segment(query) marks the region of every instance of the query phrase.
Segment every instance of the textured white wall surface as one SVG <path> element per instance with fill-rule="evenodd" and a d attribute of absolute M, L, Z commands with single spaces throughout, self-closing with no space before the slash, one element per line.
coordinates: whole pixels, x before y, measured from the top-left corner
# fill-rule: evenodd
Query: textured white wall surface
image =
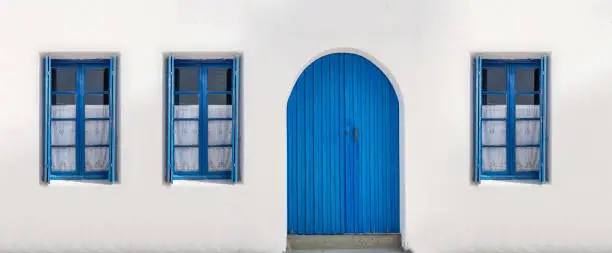
<path fill-rule="evenodd" d="M 609 182 L 612 172 L 609 166 L 612 120 L 607 115 L 612 111 L 612 2 L 605 0 L 458 0 L 303 1 L 293 0 L 194 0 L 154 1 L 0 0 L 0 180 L 0 252 L 94 252 L 282 252 L 286 244 L 286 103 L 295 80 L 308 63 L 327 52 L 355 51 L 372 60 L 388 74 L 400 97 L 402 125 L 402 226 L 403 244 L 418 253 L 435 252 L 608 252 L 612 250 L 612 186 Z M 544 186 L 512 183 L 485 183 L 479 186 L 471 185 L 471 55 L 484 52 L 517 54 L 527 52 L 550 54 L 550 183 Z M 236 185 L 206 183 L 163 185 L 164 165 L 164 55 L 170 52 L 192 52 L 201 54 L 238 53 L 243 55 L 242 126 L 242 157 L 243 183 Z M 40 56 L 48 51 L 57 54 L 119 53 L 119 185 L 104 185 L 55 182 L 48 186 L 40 185 L 41 91 Z"/>

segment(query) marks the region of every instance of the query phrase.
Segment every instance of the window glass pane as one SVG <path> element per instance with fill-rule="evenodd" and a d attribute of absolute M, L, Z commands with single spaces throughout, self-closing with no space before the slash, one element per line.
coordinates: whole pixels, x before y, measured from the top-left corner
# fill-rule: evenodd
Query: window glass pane
<path fill-rule="evenodd" d="M 208 145 L 232 145 L 232 120 L 208 120 Z"/>
<path fill-rule="evenodd" d="M 76 171 L 76 155 L 75 148 L 61 148 L 55 147 L 50 151 L 52 152 L 51 156 L 52 164 L 52 171 Z"/>
<path fill-rule="evenodd" d="M 85 171 L 108 171 L 108 147 L 86 147 L 85 150 Z"/>
<path fill-rule="evenodd" d="M 199 171 L 199 148 L 195 147 L 191 148 L 175 147 L 175 171 Z"/>
<path fill-rule="evenodd" d="M 507 169 L 506 148 L 482 148 L 482 167 L 483 171 L 504 171 Z"/>
<path fill-rule="evenodd" d="M 86 118 L 108 118 L 110 114 L 109 113 L 109 105 L 95 105 L 87 104 L 85 107 L 85 114 Z"/>
<path fill-rule="evenodd" d="M 532 94 L 528 95 L 522 94 L 517 94 L 516 97 L 516 104 L 519 105 L 539 105 L 540 103 L 539 98 L 539 94 Z"/>
<path fill-rule="evenodd" d="M 516 145 L 539 145 L 540 129 L 540 120 L 520 120 L 516 122 L 515 131 Z"/>
<path fill-rule="evenodd" d="M 175 91 L 199 91 L 199 76 L 200 68 L 190 67 L 188 68 L 175 68 Z"/>
<path fill-rule="evenodd" d="M 190 94 L 188 95 L 175 95 L 174 104 L 177 105 L 199 105 L 199 95 L 195 94 Z"/>
<path fill-rule="evenodd" d="M 90 120 L 85 122 L 85 145 L 108 145 L 109 129 L 109 120 Z"/>
<path fill-rule="evenodd" d="M 214 94 L 212 95 L 208 95 L 208 105 L 232 105 L 232 99 L 231 95 L 223 94 Z"/>
<path fill-rule="evenodd" d="M 207 83 L 209 91 L 231 91 L 232 87 L 232 72 L 230 68 L 208 68 L 208 78 Z"/>
<path fill-rule="evenodd" d="M 537 171 L 539 167 L 539 148 L 534 148 L 528 147 L 530 148 L 516 148 L 516 171 Z"/>
<path fill-rule="evenodd" d="M 540 105 L 521 105 L 519 104 L 515 106 L 515 114 L 516 118 L 539 118 L 540 116 Z"/>
<path fill-rule="evenodd" d="M 523 92 L 530 92 L 539 91 L 539 79 L 540 75 L 539 73 L 539 69 L 533 68 L 520 68 L 516 70 L 516 76 L 515 85 L 516 91 Z"/>
<path fill-rule="evenodd" d="M 208 118 L 232 118 L 232 100 L 231 95 L 208 95 Z"/>
<path fill-rule="evenodd" d="M 174 145 L 198 145 L 199 141 L 198 142 L 199 136 L 198 134 L 199 130 L 199 122 L 196 120 L 191 120 L 187 121 L 175 121 L 174 128 Z"/>
<path fill-rule="evenodd" d="M 68 121 L 52 121 L 51 126 L 51 139 L 52 145 L 75 145 L 76 141 L 76 123 L 73 119 Z"/>
<path fill-rule="evenodd" d="M 52 95 L 52 104 L 51 108 L 52 118 L 76 118 L 75 95 Z"/>
<path fill-rule="evenodd" d="M 482 75 L 482 83 L 483 87 L 482 87 L 484 91 L 506 91 L 506 83 L 507 77 L 506 72 L 506 68 L 483 68 Z"/>
<path fill-rule="evenodd" d="M 94 92 L 109 91 L 109 68 L 85 68 L 85 91 L 90 92 Z"/>
<path fill-rule="evenodd" d="M 208 149 L 208 171 L 230 171 L 232 166 L 232 156 L 230 147 L 212 147 Z"/>
<path fill-rule="evenodd" d="M 506 121 L 482 121 L 482 145 L 506 145 Z"/>
<path fill-rule="evenodd" d="M 76 103 L 75 95 L 71 94 L 53 94 L 52 97 L 52 105 L 75 105 Z"/>
<path fill-rule="evenodd" d="M 75 91 L 76 83 L 76 68 L 53 68 L 52 71 L 51 86 L 52 84 L 52 91 Z"/>
<path fill-rule="evenodd" d="M 506 118 L 507 112 L 506 99 L 506 95 L 483 95 L 482 104 L 483 104 L 481 108 L 483 118 Z"/>
<path fill-rule="evenodd" d="M 504 94 L 497 94 L 493 95 L 483 95 L 482 104 L 485 105 L 505 105 L 506 103 L 506 95 Z"/>
<path fill-rule="evenodd" d="M 88 105 L 108 105 L 109 103 L 109 98 L 108 94 L 97 94 L 93 95 L 89 94 L 91 95 L 85 95 L 85 104 Z"/>

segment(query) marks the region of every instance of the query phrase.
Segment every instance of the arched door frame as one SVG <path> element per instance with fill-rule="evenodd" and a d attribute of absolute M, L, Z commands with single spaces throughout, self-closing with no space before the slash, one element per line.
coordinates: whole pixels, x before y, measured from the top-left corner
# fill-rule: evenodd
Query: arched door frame
<path fill-rule="evenodd" d="M 405 212 L 406 195 L 403 191 L 405 188 L 404 182 L 405 172 L 405 155 L 403 155 L 405 150 L 405 131 L 404 110 L 405 108 L 402 94 L 397 79 L 392 75 L 390 70 L 380 61 L 373 56 L 361 50 L 353 48 L 333 48 L 321 52 L 307 61 L 296 74 L 291 85 L 291 89 L 288 90 L 283 103 L 283 111 L 286 112 L 291 93 L 299 78 L 306 68 L 318 59 L 331 54 L 338 53 L 352 53 L 363 57 L 372 63 L 383 72 L 388 79 L 392 86 L 398 99 L 399 111 L 399 160 L 399 171 L 400 179 L 399 177 L 400 225 L 400 233 L 403 239 L 404 236 L 405 222 L 406 221 Z M 288 218 L 287 211 L 285 213 L 284 224 L 284 228 L 287 228 Z M 287 169 L 285 169 L 285 194 L 287 193 Z M 286 211 L 288 205 L 287 200 L 287 195 L 285 195 L 284 202 Z M 283 152 L 283 156 L 285 157 L 285 168 L 287 163 L 287 152 Z M 284 124 L 287 125 L 286 113 L 284 113 Z M 285 151 L 288 149 L 286 140 L 285 142 Z M 408 248 L 407 245 L 401 245 L 405 248 Z M 404 244 L 404 240 L 402 240 L 402 244 Z"/>

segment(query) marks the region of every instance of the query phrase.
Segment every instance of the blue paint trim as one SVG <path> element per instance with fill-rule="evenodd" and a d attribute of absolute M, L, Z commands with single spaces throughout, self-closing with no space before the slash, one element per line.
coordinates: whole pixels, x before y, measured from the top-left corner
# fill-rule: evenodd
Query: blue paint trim
<path fill-rule="evenodd" d="M 174 95 L 199 95 L 200 93 L 200 91 L 174 91 Z"/>
<path fill-rule="evenodd" d="M 199 92 L 201 92 L 199 96 L 199 107 L 200 111 L 199 113 L 200 117 L 198 133 L 199 140 L 199 144 L 206 145 L 208 144 L 208 124 L 207 120 L 208 116 L 208 70 L 207 66 L 203 64 L 198 64 L 200 65 L 199 80 Z M 208 149 L 203 148 L 199 148 L 199 175 L 202 176 L 206 175 L 208 171 Z"/>
<path fill-rule="evenodd" d="M 540 82 L 541 91 L 540 100 L 540 138 L 540 170 L 539 179 L 541 183 L 547 183 L 547 144 L 548 140 L 547 109 L 547 85 L 548 63 L 548 56 L 542 56 L 540 63 L 540 75 L 541 73 Z"/>
<path fill-rule="evenodd" d="M 523 66 L 520 64 L 523 64 L 532 67 L 539 67 L 540 62 L 540 58 L 516 59 L 482 59 L 481 57 L 483 66 L 485 69 L 491 65 L 498 64 L 502 65 L 507 64 L 514 64 L 519 66 Z"/>
<path fill-rule="evenodd" d="M 194 64 L 205 64 L 213 66 L 219 65 L 225 67 L 231 68 L 232 67 L 233 59 L 227 59 L 223 58 L 225 59 L 175 59 L 175 67 L 182 67 L 186 65 L 187 66 L 191 65 L 192 68 Z"/>
<path fill-rule="evenodd" d="M 52 126 L 51 113 L 51 62 L 51 56 L 45 56 L 44 61 L 44 89 L 45 93 L 44 98 L 44 139 L 44 164 L 42 176 L 42 181 L 44 184 L 48 184 L 50 180 L 50 175 L 52 163 L 51 159 L 52 155 L 51 126 Z"/>
<path fill-rule="evenodd" d="M 229 147 L 233 147 L 233 145 L 231 144 L 220 144 L 216 145 L 208 145 L 208 148 L 216 148 Z"/>
<path fill-rule="evenodd" d="M 72 148 L 76 147 L 76 145 L 51 145 L 52 148 Z"/>
<path fill-rule="evenodd" d="M 199 147 L 199 145 L 198 144 L 190 145 L 179 145 L 175 144 L 174 147 L 177 148 L 190 148 Z"/>
<path fill-rule="evenodd" d="M 199 121 L 199 118 L 174 118 L 175 121 Z"/>
<path fill-rule="evenodd" d="M 231 91 L 212 91 L 207 93 L 209 94 L 207 95 L 231 95 L 234 93 Z"/>
<path fill-rule="evenodd" d="M 167 107 L 166 111 L 167 117 L 166 122 L 167 120 L 167 154 L 166 181 L 171 184 L 173 180 L 174 176 L 174 95 L 174 78 L 175 60 L 174 56 L 169 56 L 167 60 Z"/>
<path fill-rule="evenodd" d="M 85 84 L 84 83 L 84 72 L 82 64 L 78 64 L 77 69 L 77 82 L 76 87 L 77 91 L 76 100 L 76 114 L 77 118 L 76 123 L 76 163 L 76 168 L 80 176 L 83 176 L 85 169 L 84 149 L 85 141 L 85 124 L 83 119 L 85 114 L 85 99 L 83 93 Z"/>
<path fill-rule="evenodd" d="M 475 147 L 474 154 L 475 163 L 474 180 L 477 184 L 481 180 L 532 180 L 539 179 L 543 184 L 545 181 L 546 169 L 545 165 L 546 157 L 546 135 L 547 131 L 546 120 L 546 57 L 539 59 L 519 59 L 515 60 L 497 59 L 483 59 L 480 57 L 476 57 L 475 62 L 475 66 L 474 125 L 474 143 Z M 481 100 L 483 95 L 492 94 L 506 95 L 507 111 L 507 118 L 482 118 L 481 108 L 482 104 Z M 527 92 L 519 92 L 515 90 L 516 70 L 520 68 L 541 68 L 540 87 L 541 91 Z M 483 145 L 481 137 L 482 133 L 482 121 L 506 121 L 506 145 Z M 505 92 L 488 92 L 482 90 L 482 68 L 506 68 L 506 82 L 507 86 Z M 531 145 L 516 145 L 516 121 L 535 121 L 540 120 L 540 143 Z M 540 118 L 516 118 L 516 95 L 534 95 L 540 93 L 540 105 L 541 113 Z M 506 148 L 507 169 L 504 171 L 489 171 L 483 172 L 482 163 L 482 148 Z M 516 152 L 517 148 L 536 148 L 540 148 L 540 163 L 538 171 L 531 171 L 525 172 L 516 170 Z"/>
<path fill-rule="evenodd" d="M 240 152 L 239 143 L 239 132 L 240 128 L 239 125 L 240 104 L 239 100 L 240 82 L 240 57 L 235 55 L 233 60 L 232 77 L 232 95 L 233 107 L 232 118 L 234 119 L 232 123 L 232 163 L 231 180 L 234 184 L 240 181 L 239 158 L 239 150 Z"/>
<path fill-rule="evenodd" d="M 116 126 L 115 121 L 116 82 L 115 75 L 116 57 L 114 56 L 108 59 L 52 59 L 48 55 L 45 59 L 45 108 L 44 112 L 45 124 L 45 167 L 43 175 L 43 182 L 47 183 L 51 180 L 59 179 L 66 180 L 76 180 L 107 179 L 111 183 L 115 181 L 115 147 L 116 137 L 115 130 Z M 85 145 L 85 121 L 92 121 L 94 120 L 109 120 L 109 143 L 102 145 Z M 110 99 L 109 102 L 109 118 L 85 118 L 85 94 L 108 94 Z M 109 68 L 109 91 L 97 92 L 85 92 L 85 79 L 84 68 Z M 76 113 L 76 118 L 51 118 L 52 110 L 51 94 L 64 94 L 75 95 Z M 75 145 L 52 145 L 51 135 L 52 121 L 74 121 L 76 129 L 75 134 Z M 51 91 L 52 68 L 71 68 L 76 69 L 75 90 L 67 92 L 61 91 Z M 103 148 L 109 148 L 109 166 L 106 171 L 85 171 L 85 149 L 94 147 Z M 53 171 L 52 164 L 52 148 L 75 148 L 75 156 L 76 170 L 67 172 Z"/>
<path fill-rule="evenodd" d="M 75 91 L 52 91 L 51 94 L 56 95 L 74 95 L 78 93 Z"/>
<path fill-rule="evenodd" d="M 116 97 L 117 93 L 116 90 L 117 82 L 116 78 L 117 74 L 117 61 L 116 56 L 112 56 L 110 60 L 110 66 L 109 93 L 109 116 L 110 120 L 109 125 L 109 167 L 108 171 L 109 175 L 109 182 L 112 183 L 116 182 L 116 148 L 117 150 L 116 141 L 116 101 L 117 103 Z"/>
<path fill-rule="evenodd" d="M 515 133 L 515 121 L 512 119 L 515 119 L 515 110 L 516 92 L 514 88 L 515 86 L 515 69 L 512 65 L 508 64 L 507 70 L 506 72 L 507 76 L 506 85 L 507 85 L 506 89 L 508 93 L 506 101 L 507 107 L 507 117 L 510 119 L 506 121 L 506 142 L 507 146 L 506 151 L 506 167 L 508 175 L 512 175 L 516 172 L 515 163 L 515 144 L 516 140 Z"/>
<path fill-rule="evenodd" d="M 110 91 L 84 91 L 84 94 L 87 95 L 106 95 L 110 94 Z M 109 90 L 110 88 L 110 83 L 115 81 L 112 81 L 112 77 L 111 77 L 109 84 Z M 110 71 L 112 72 L 112 70 Z M 112 75 L 112 73 L 110 74 Z M 112 66 L 111 67 L 112 69 Z"/>
<path fill-rule="evenodd" d="M 475 105 L 474 106 L 474 120 L 475 118 L 474 127 L 475 127 L 474 134 L 475 141 L 474 142 L 475 154 L 474 182 L 479 183 L 481 178 L 479 177 L 482 173 L 482 161 L 481 157 L 482 151 L 481 135 L 482 119 L 482 111 L 481 113 L 482 101 L 482 57 L 478 56 L 475 60 L 475 69 L 476 73 L 475 78 L 475 85 L 474 92 L 475 90 L 474 101 Z"/>
<path fill-rule="evenodd" d="M 238 91 L 236 87 L 238 80 L 235 75 L 237 68 L 238 58 L 230 59 L 216 59 L 210 60 L 188 59 L 177 59 L 172 56 L 168 58 L 168 86 L 167 127 L 167 159 L 168 165 L 166 177 L 169 184 L 174 180 L 209 180 L 214 179 L 225 180 L 229 179 L 233 182 L 237 182 L 236 177 L 233 176 L 236 165 L 235 159 L 237 156 L 237 146 L 235 141 L 237 132 L 236 126 L 237 122 L 237 97 Z M 232 120 L 233 135 L 231 144 L 221 145 L 204 145 L 208 143 L 207 130 L 208 122 L 212 120 Z M 208 148 L 214 147 L 232 147 L 232 171 L 220 173 L 216 171 L 208 171 Z M 233 91 L 208 92 L 208 68 L 228 68 L 232 69 L 234 73 L 233 79 Z M 198 145 L 174 145 L 174 121 L 198 121 L 199 125 L 198 134 Z M 199 91 L 181 91 L 179 92 L 174 90 L 174 69 L 178 67 L 187 68 L 199 68 Z M 208 96 L 214 94 L 225 94 L 232 95 L 233 114 L 233 118 L 208 118 Z M 199 113 L 200 117 L 194 118 L 174 118 L 174 95 L 189 95 L 199 95 L 198 103 L 200 108 Z M 174 168 L 174 156 L 175 148 L 195 148 L 198 147 L 199 161 L 200 166 L 197 171 L 176 171 Z"/>
<path fill-rule="evenodd" d="M 109 59 L 52 59 L 52 63 L 54 68 L 56 67 L 60 67 L 66 65 L 71 65 L 71 67 L 76 64 L 84 64 L 91 65 L 87 67 L 99 67 L 97 66 L 108 67 L 108 65 L 110 65 L 111 60 Z"/>

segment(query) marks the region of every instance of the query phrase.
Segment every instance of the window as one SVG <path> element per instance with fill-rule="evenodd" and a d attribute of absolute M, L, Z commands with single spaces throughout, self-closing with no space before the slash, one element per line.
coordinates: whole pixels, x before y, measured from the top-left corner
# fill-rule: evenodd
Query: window
<path fill-rule="evenodd" d="M 167 179 L 170 183 L 174 180 L 230 180 L 237 183 L 239 179 L 238 163 L 239 139 L 239 58 L 210 60 L 176 59 L 172 56 L 168 58 L 167 137 Z"/>
<path fill-rule="evenodd" d="M 115 117 L 116 91 L 116 57 L 105 59 L 53 59 L 47 55 L 44 64 L 44 137 L 44 159 L 43 182 L 47 183 L 54 179 L 71 180 L 107 180 L 111 183 L 115 182 L 115 131 L 116 121 Z"/>
<path fill-rule="evenodd" d="M 505 60 L 476 58 L 475 69 L 475 129 L 475 174 L 475 181 L 486 180 L 538 180 L 543 183 L 546 181 L 546 163 L 547 125 L 546 110 L 547 56 L 537 59 Z"/>

